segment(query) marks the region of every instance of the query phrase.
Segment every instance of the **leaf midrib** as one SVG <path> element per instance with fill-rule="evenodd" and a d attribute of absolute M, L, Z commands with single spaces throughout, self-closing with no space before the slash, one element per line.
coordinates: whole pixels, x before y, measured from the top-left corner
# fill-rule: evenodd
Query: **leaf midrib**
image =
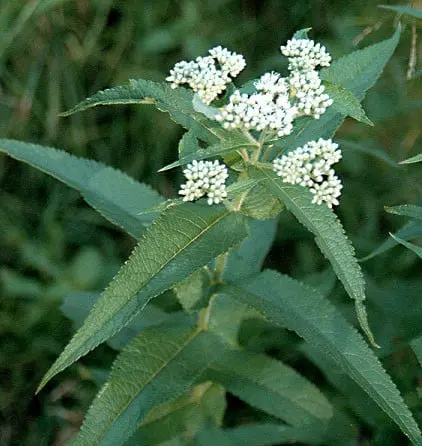
<path fill-rule="evenodd" d="M 356 380 L 354 376 L 352 377 L 364 390 L 370 397 L 374 399 L 372 395 L 373 391 L 377 397 L 381 397 L 382 400 L 392 414 L 396 416 L 395 408 L 395 404 L 392 406 L 384 396 L 383 393 L 377 391 L 366 378 L 365 374 L 361 373 L 359 368 L 353 363 L 342 358 L 345 356 L 347 358 L 346 354 L 341 351 L 324 332 L 319 331 L 317 326 L 311 321 L 299 317 L 299 319 L 305 322 L 312 334 L 316 333 L 316 337 L 322 338 L 325 345 L 330 345 L 333 350 L 337 353 L 336 362 L 338 362 L 346 371 L 351 370 L 361 378 L 363 378 L 363 382 L 370 385 L 371 393 Z M 235 295 L 239 293 L 239 291 L 246 293 L 259 299 L 264 299 L 264 298 L 238 287 L 229 284 L 228 290 L 233 289 Z M 285 327 L 277 321 L 277 319 L 273 317 L 267 317 L 264 312 L 261 311 L 254 306 L 255 309 L 265 318 L 271 320 L 278 325 Z M 394 420 L 402 429 L 403 425 L 402 418 L 398 417 L 397 419 L 400 420 L 400 424 L 382 406 L 381 408 Z M 354 327 L 350 326 L 349 328 L 354 331 L 357 336 L 364 342 L 363 339 Z M 306 339 L 303 334 L 299 334 L 296 330 L 289 328 L 289 330 L 294 331 L 306 341 Z M 397 387 L 391 379 L 390 382 L 391 384 L 396 390 L 399 394 Z M 301 316 L 295 309 L 290 308 L 291 312 L 293 310 L 295 314 Z M 422 438 L 419 433 L 420 440 L 417 444 L 422 445 Z M 277 308 L 271 301 L 270 306 Z M 403 432 L 407 432 L 407 425 L 406 428 Z M 405 405 L 404 400 L 402 400 L 403 405 Z M 378 405 L 380 404 L 376 401 Z M 411 419 L 415 422 L 413 418 Z M 337 357 L 340 357 L 340 360 Z"/>
<path fill-rule="evenodd" d="M 276 181 L 265 171 L 271 168 L 267 167 L 269 168 L 258 167 L 260 166 L 255 166 L 258 170 L 262 172 L 267 178 L 272 183 L 276 186 L 287 200 L 291 202 L 298 208 L 300 207 L 296 204 L 295 200 L 290 197 Z M 314 228 L 314 226 L 312 222 L 303 211 L 302 215 L 307 222 L 309 226 Z M 265 187 L 265 183 L 264 181 L 264 185 Z"/>
<path fill-rule="evenodd" d="M 160 366 L 157 370 L 143 385 L 140 390 L 136 393 L 134 397 L 129 397 L 122 408 L 115 416 L 111 422 L 106 425 L 105 429 L 97 436 L 97 440 L 102 440 L 106 433 L 114 423 L 115 420 L 120 417 L 130 404 L 143 389 L 154 380 L 169 363 L 175 359 L 184 348 L 196 338 L 199 334 L 203 332 L 201 328 L 197 328 L 192 334 L 188 336 L 186 340 L 182 343 L 168 359 L 167 361 Z"/>
<path fill-rule="evenodd" d="M 325 424 L 329 421 L 325 418 L 320 418 L 315 414 L 311 412 L 306 408 L 299 404 L 297 400 L 283 396 L 277 391 L 267 385 L 267 383 L 262 383 L 255 381 L 247 376 L 239 374 L 236 370 L 234 373 L 239 377 L 250 381 L 254 385 L 258 387 L 262 387 L 262 388 L 270 393 L 275 395 L 281 399 L 288 403 L 292 403 L 302 410 L 303 410 L 308 414 L 314 419 Z M 264 315 L 260 312 L 258 313 L 266 319 Z M 213 366 L 214 370 L 218 371 L 217 367 Z M 300 428 L 300 425 L 295 426 Z M 239 396 L 240 399 L 244 399 L 243 398 Z M 219 373 L 225 373 L 224 371 L 222 372 Z M 258 409 L 260 408 L 256 406 Z M 268 358 L 271 359 L 273 358 Z"/>
<path fill-rule="evenodd" d="M 216 219 L 176 252 L 152 275 L 150 275 L 148 279 L 144 281 L 140 288 L 136 292 L 131 294 L 131 296 L 126 299 L 122 306 L 119 307 L 118 312 L 146 285 L 151 279 L 157 275 L 172 261 L 183 251 L 189 247 L 195 241 L 219 222 L 230 214 L 232 211 L 227 211 Z M 55 368 L 58 370 L 53 373 L 48 372 L 41 382 L 37 390 L 37 394 L 52 377 L 64 370 L 68 366 L 64 365 L 68 362 L 64 359 L 60 362 L 56 364 L 59 366 Z M 106 320 L 103 320 L 103 325 L 109 322 L 115 316 L 116 312 L 107 314 Z M 91 337 L 96 334 L 102 329 L 99 327 L 89 336 Z M 87 353 L 92 350 L 102 342 L 100 341 L 90 348 Z M 116 328 L 110 335 L 110 337 L 117 333 L 120 329 Z M 81 357 L 79 354 L 78 358 L 71 362 L 71 364 Z M 151 299 L 158 294 L 154 294 L 149 298 Z M 104 295 L 107 291 L 107 288 L 104 292 Z M 68 344 L 68 347 L 72 344 Z M 148 303 L 147 301 L 144 306 Z M 75 336 L 77 336 L 77 332 Z"/>

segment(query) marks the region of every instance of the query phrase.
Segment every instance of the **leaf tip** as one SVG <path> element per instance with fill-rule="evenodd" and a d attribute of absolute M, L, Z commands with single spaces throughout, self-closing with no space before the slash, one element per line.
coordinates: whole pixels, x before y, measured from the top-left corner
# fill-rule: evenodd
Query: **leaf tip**
<path fill-rule="evenodd" d="M 59 114 L 58 116 L 61 117 L 67 117 L 73 114 L 73 109 L 71 109 L 60 113 Z"/>
<path fill-rule="evenodd" d="M 369 324 L 365 307 L 362 302 L 363 301 L 356 301 L 355 308 L 356 306 L 356 312 L 359 323 L 362 329 L 366 335 L 371 345 L 376 348 L 381 348 L 379 344 L 376 342 L 373 334 L 369 326 Z"/>

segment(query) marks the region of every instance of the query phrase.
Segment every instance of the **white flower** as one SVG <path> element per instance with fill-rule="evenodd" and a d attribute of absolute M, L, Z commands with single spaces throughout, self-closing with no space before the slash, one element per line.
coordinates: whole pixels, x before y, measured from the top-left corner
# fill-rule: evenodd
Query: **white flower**
<path fill-rule="evenodd" d="M 220 46 L 218 46 L 209 50 L 210 55 L 217 60 L 220 65 L 221 69 L 224 73 L 229 74 L 233 78 L 237 77 L 241 71 L 245 68 L 246 62 L 243 55 L 238 54 L 231 52 L 227 49 Z"/>
<path fill-rule="evenodd" d="M 292 95 L 294 96 L 298 110 L 301 114 L 314 116 L 315 120 L 319 118 L 333 102 L 328 94 L 324 93 L 325 89 L 317 72 L 313 70 L 302 72 L 296 71 L 292 72 L 289 78 L 289 83 L 292 90 Z"/>
<path fill-rule="evenodd" d="M 337 176 L 333 174 L 328 176 L 324 182 L 319 184 L 317 182 L 310 190 L 314 195 L 312 203 L 322 204 L 324 201 L 331 209 L 335 205 L 339 204 L 338 198 L 340 197 L 341 193 L 342 185 L 340 180 Z"/>
<path fill-rule="evenodd" d="M 179 194 L 184 196 L 183 201 L 193 201 L 206 195 L 208 199 L 207 201 L 209 205 L 220 203 L 223 199 L 227 197 L 225 182 L 228 177 L 228 173 L 227 168 L 224 164 L 220 165 L 218 160 L 213 161 L 199 161 L 193 160 L 192 163 L 187 165 L 183 172 L 187 182 L 182 185 Z"/>
<path fill-rule="evenodd" d="M 199 97 L 205 104 L 209 104 L 224 91 L 228 83 L 242 71 L 246 64 L 245 60 L 242 55 L 237 54 L 219 46 L 209 50 L 210 56 L 202 57 L 198 57 L 193 61 L 182 61 L 175 64 L 166 80 L 171 83 L 172 89 L 186 83 L 193 91 L 197 92 Z"/>
<path fill-rule="evenodd" d="M 261 76 L 259 80 L 255 82 L 255 86 L 258 91 L 261 91 L 266 93 L 270 93 L 274 95 L 279 94 L 287 94 L 289 91 L 289 87 L 287 79 L 281 77 L 280 73 L 274 72 L 268 72 Z"/>
<path fill-rule="evenodd" d="M 291 105 L 287 93 L 277 95 L 267 92 L 260 92 L 249 95 L 242 94 L 237 89 L 231 96 L 228 104 L 220 109 L 220 113 L 216 115 L 216 120 L 222 123 L 224 128 L 233 129 L 255 130 L 260 132 L 265 130 L 270 133 L 282 136 L 290 134 L 293 129 L 293 121 L 297 113 L 297 108 Z"/>
<path fill-rule="evenodd" d="M 331 166 L 336 163 L 341 159 L 341 151 L 336 149 L 338 149 L 338 145 L 330 140 L 325 140 L 321 138 L 317 141 L 312 141 L 281 157 L 274 160 L 273 164 L 273 168 L 277 175 L 281 177 L 285 183 L 298 184 L 308 188 L 314 196 L 313 203 L 321 204 L 323 201 L 330 207 L 339 204 L 338 199 L 341 194 L 342 185 Z"/>
<path fill-rule="evenodd" d="M 318 66 L 329 66 L 331 61 L 331 57 L 324 46 L 309 39 L 294 39 L 289 40 L 286 45 L 280 47 L 281 53 L 289 58 L 289 71 L 309 71 L 313 70 Z"/>

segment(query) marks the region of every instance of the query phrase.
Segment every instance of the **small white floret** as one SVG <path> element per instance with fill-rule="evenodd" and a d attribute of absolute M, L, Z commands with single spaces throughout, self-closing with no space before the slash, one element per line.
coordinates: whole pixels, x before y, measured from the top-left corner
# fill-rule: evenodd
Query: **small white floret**
<path fill-rule="evenodd" d="M 341 152 L 338 148 L 338 144 L 334 143 L 331 139 L 327 140 L 320 138 L 319 140 L 310 142 L 273 161 L 273 168 L 277 175 L 281 177 L 284 182 L 292 184 L 298 184 L 309 189 L 314 196 L 313 203 L 320 204 L 324 202 L 330 207 L 339 204 L 338 198 L 340 197 L 342 187 L 341 180 L 336 176 L 334 170 L 330 167 L 341 159 Z"/>
<path fill-rule="evenodd" d="M 217 204 L 223 201 L 227 196 L 225 182 L 228 177 L 228 172 L 227 168 L 224 164 L 220 164 L 217 160 L 213 161 L 201 161 L 193 160 L 184 170 L 183 172 L 187 182 L 181 185 L 181 188 L 178 193 L 183 196 L 183 201 L 194 201 L 206 195 L 208 204 Z"/>

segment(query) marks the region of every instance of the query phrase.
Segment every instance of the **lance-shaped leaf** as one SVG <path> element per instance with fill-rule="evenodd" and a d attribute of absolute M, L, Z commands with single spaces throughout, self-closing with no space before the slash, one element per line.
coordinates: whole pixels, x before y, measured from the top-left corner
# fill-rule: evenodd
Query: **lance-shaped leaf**
<path fill-rule="evenodd" d="M 209 333 L 204 332 L 193 324 L 177 324 L 146 329 L 129 344 L 120 354 L 113 365 L 109 379 L 99 392 L 88 412 L 80 432 L 74 442 L 74 446 L 116 445 L 123 444 L 131 437 L 141 422 L 153 408 L 175 399 L 188 390 L 218 356 L 224 352 L 224 346 L 221 340 Z"/>
<path fill-rule="evenodd" d="M 187 164 L 195 160 L 202 160 L 228 154 L 244 148 L 254 148 L 258 147 L 249 143 L 245 143 L 242 137 L 234 138 L 232 137 L 221 142 L 210 146 L 204 149 L 199 147 L 195 152 L 191 151 L 185 155 L 181 151 L 181 155 L 178 161 L 176 161 L 160 169 L 159 172 L 166 171 L 179 166 Z"/>
<path fill-rule="evenodd" d="M 94 107 L 102 105 L 109 105 L 148 104 L 155 105 L 160 111 L 168 112 L 173 120 L 187 129 L 191 129 L 194 134 L 200 139 L 210 144 L 216 143 L 220 139 L 230 136 L 230 132 L 224 129 L 219 123 L 208 118 L 204 115 L 194 110 L 192 103 L 193 97 L 193 93 L 185 88 L 172 89 L 169 84 L 160 83 L 141 79 L 130 80 L 129 84 L 115 87 L 98 92 L 92 96 L 84 100 L 71 109 L 63 114 L 64 117 Z"/>
<path fill-rule="evenodd" d="M 244 217 L 236 213 L 232 213 L 222 206 L 210 206 L 202 207 L 198 204 L 186 203 L 180 206 L 170 208 L 152 223 L 124 265 L 96 303 L 85 322 L 47 373 L 40 384 L 39 390 L 54 376 L 101 343 L 107 340 L 127 324 L 143 309 L 150 299 L 172 287 L 196 270 L 243 240 L 248 235 Z"/>
<path fill-rule="evenodd" d="M 390 58 L 398 43 L 400 35 L 401 28 L 399 25 L 391 38 L 381 42 L 353 52 L 340 58 L 332 62 L 330 66 L 321 70 L 321 75 L 322 79 L 342 86 L 349 89 L 359 100 L 363 99 L 367 90 L 373 86 L 383 70 L 385 65 Z"/>
<path fill-rule="evenodd" d="M 163 202 L 163 198 L 156 192 L 148 186 L 137 182 L 122 172 L 95 161 L 76 157 L 66 152 L 52 148 L 13 140 L 0 139 L 0 151 L 5 153 L 14 158 L 35 167 L 79 191 L 89 204 L 111 222 L 119 226 L 137 239 L 145 229 L 145 225 L 150 224 L 156 214 L 139 214 L 142 212 Z"/>
<path fill-rule="evenodd" d="M 361 102 L 365 96 L 366 91 L 374 85 L 394 51 L 398 43 L 400 35 L 400 28 L 399 26 L 391 38 L 381 42 L 353 52 L 333 62 L 330 67 L 322 69 L 320 72 L 323 80 L 336 84 L 347 89 Z M 283 150 L 296 148 L 305 144 L 311 140 L 317 139 L 321 137 L 327 139 L 332 138 L 335 133 L 345 119 L 345 115 L 337 111 L 331 106 L 327 110 L 318 120 L 312 119 L 302 119 L 302 125 L 298 126 L 292 134 L 276 143 L 273 153 L 274 158 Z"/>
<path fill-rule="evenodd" d="M 265 411 L 270 414 L 280 418 L 294 426 L 300 426 L 318 433 L 324 432 L 333 414 L 332 406 L 320 391 L 312 384 L 289 367 L 278 361 L 269 357 L 240 350 L 233 350 L 226 353 L 212 364 L 209 373 L 213 381 L 220 382 L 230 392 L 251 405 Z"/>
<path fill-rule="evenodd" d="M 355 256 L 354 249 L 335 213 L 324 204 L 320 205 L 312 204 L 312 195 L 310 191 L 302 186 L 285 183 L 271 169 L 263 167 L 261 168 L 251 168 L 251 173 L 254 178 L 265 179 L 261 184 L 265 186 L 269 192 L 277 196 L 301 223 L 314 234 L 316 242 L 321 251 L 330 262 L 337 276 L 343 284 L 350 297 L 355 300 L 356 311 L 359 323 L 373 345 L 376 345 L 367 320 L 366 310 L 363 302 L 365 298 L 365 284 L 362 272 Z"/>
<path fill-rule="evenodd" d="M 422 207 L 420 206 L 413 205 L 407 204 L 403 204 L 405 205 L 401 205 L 390 207 L 385 207 L 385 210 L 390 213 L 393 214 L 409 217 L 414 218 L 420 220 L 422 220 Z"/>
<path fill-rule="evenodd" d="M 419 155 L 416 155 L 400 162 L 400 164 L 411 164 L 415 163 L 422 162 L 422 154 L 417 154 Z"/>
<path fill-rule="evenodd" d="M 412 220 L 403 225 L 394 235 L 399 238 L 406 241 L 412 239 L 417 238 L 422 236 L 422 223 L 418 220 Z M 388 237 L 381 245 L 369 254 L 360 260 L 361 262 L 366 261 L 389 250 L 397 245 L 398 242 L 392 237 Z"/>
<path fill-rule="evenodd" d="M 118 332 L 111 338 L 107 342 L 111 347 L 117 350 L 121 349 L 142 330 L 148 327 L 162 324 L 170 319 L 174 322 L 177 317 L 183 317 L 182 312 L 167 313 L 156 306 L 150 304 L 145 307 L 141 314 L 134 318 L 131 322 Z M 100 293 L 80 292 L 72 292 L 65 297 L 60 308 L 64 315 L 73 321 L 76 327 L 79 328 L 83 325 L 84 321 L 89 314 L 96 301 L 100 298 Z"/>
<path fill-rule="evenodd" d="M 411 341 L 410 344 L 410 345 L 416 356 L 420 365 L 421 365 L 422 368 L 422 336 L 419 336 Z"/>
<path fill-rule="evenodd" d="M 292 369 L 281 362 L 267 356 L 239 350 L 235 350 L 227 352 L 212 364 L 207 374 L 212 380 L 220 383 L 230 392 L 249 404 L 283 420 L 294 426 L 300 426 L 305 429 L 314 431 L 315 435 L 322 434 L 326 429 L 329 422 L 333 415 L 333 408 L 323 394 L 312 384 Z"/>
<path fill-rule="evenodd" d="M 267 446 L 285 444 L 293 444 L 297 443 L 314 444 L 315 440 L 314 434 L 310 431 L 306 431 L 300 428 L 283 425 L 267 423 L 257 424 L 248 423 L 247 425 L 224 430 L 224 433 L 234 446 Z"/>
<path fill-rule="evenodd" d="M 193 387 L 189 393 L 184 395 L 176 400 L 168 402 L 151 410 L 143 421 L 135 434 L 124 446 L 138 446 L 142 444 L 150 446 L 158 445 L 175 437 L 181 435 L 184 437 L 192 438 L 198 432 L 206 426 L 221 426 L 223 419 L 226 406 L 225 390 L 221 385 L 209 382 L 205 382 Z"/>
<path fill-rule="evenodd" d="M 270 423 L 248 423 L 243 426 L 227 429 L 223 431 L 227 439 L 231 442 L 233 446 L 265 446 L 285 444 L 318 444 L 317 439 L 312 431 L 286 425 Z M 323 444 L 337 445 L 342 446 L 346 444 L 356 444 L 356 437 L 353 425 L 348 418 L 342 424 L 343 432 L 338 436 L 333 436 L 327 435 Z"/>
<path fill-rule="evenodd" d="M 388 425 L 394 423 L 387 415 L 349 375 L 333 360 L 309 343 L 304 342 L 300 347 L 300 351 L 312 362 L 315 364 L 324 375 L 328 382 L 347 397 L 347 403 L 359 417 L 371 426 L 375 427 Z"/>
<path fill-rule="evenodd" d="M 422 445 L 422 437 L 419 429 L 411 413 L 405 404 L 398 390 L 376 356 L 353 326 L 349 324 L 330 302 L 314 290 L 286 276 L 282 276 L 278 272 L 268 270 L 238 288 L 232 286 L 224 290 L 242 302 L 250 305 L 271 321 L 281 326 L 294 331 L 306 341 L 336 363 L 367 392 L 370 397 L 391 417 L 415 445 Z"/>
<path fill-rule="evenodd" d="M 345 116 L 349 116 L 359 121 L 368 125 L 373 126 L 373 124 L 366 115 L 366 114 L 359 100 L 355 97 L 351 91 L 344 87 L 340 85 L 329 82 L 325 82 L 325 91 L 333 101 L 332 108 Z"/>
<path fill-rule="evenodd" d="M 406 241 L 398 237 L 391 233 L 390 234 L 390 235 L 394 240 L 408 249 L 414 252 L 418 257 L 422 259 L 422 247 Z"/>

